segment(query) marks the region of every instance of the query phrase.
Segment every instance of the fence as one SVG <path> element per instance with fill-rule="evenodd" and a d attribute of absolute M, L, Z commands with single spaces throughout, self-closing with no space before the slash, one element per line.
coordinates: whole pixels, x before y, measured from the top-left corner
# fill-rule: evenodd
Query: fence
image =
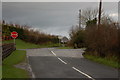
<path fill-rule="evenodd" d="M 16 48 L 14 43 L 11 43 L 7 44 L 3 44 L 2 47 L 2 60 L 6 58 L 8 56 L 15 50 L 16 50 Z"/>

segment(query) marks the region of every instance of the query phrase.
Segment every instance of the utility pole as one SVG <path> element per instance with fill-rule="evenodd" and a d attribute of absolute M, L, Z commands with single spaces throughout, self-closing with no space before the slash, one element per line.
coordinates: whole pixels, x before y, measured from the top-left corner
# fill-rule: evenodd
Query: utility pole
<path fill-rule="evenodd" d="M 100 0 L 99 6 L 99 10 L 98 21 L 98 27 L 100 25 L 101 21 L 101 14 L 102 4 L 102 0 Z"/>
<path fill-rule="evenodd" d="M 79 11 L 79 29 L 81 29 L 81 8 Z"/>

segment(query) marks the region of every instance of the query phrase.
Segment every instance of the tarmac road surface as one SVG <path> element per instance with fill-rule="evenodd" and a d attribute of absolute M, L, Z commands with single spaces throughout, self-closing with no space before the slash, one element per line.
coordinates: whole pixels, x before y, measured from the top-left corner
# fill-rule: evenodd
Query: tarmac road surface
<path fill-rule="evenodd" d="M 76 79 L 81 80 L 113 80 L 119 80 L 118 77 L 118 70 L 114 68 L 110 67 L 94 62 L 88 60 L 83 57 L 82 54 L 84 51 L 81 49 L 64 49 L 48 48 L 42 48 L 40 49 L 28 49 L 27 52 L 28 60 L 31 67 L 33 73 L 33 77 L 36 78 L 65 78 L 65 80 L 69 78 L 74 78 L 74 80 Z"/>

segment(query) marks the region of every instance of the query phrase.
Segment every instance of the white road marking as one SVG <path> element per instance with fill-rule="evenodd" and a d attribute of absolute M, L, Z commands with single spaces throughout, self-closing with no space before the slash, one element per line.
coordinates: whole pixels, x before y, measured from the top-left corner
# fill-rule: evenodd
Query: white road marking
<path fill-rule="evenodd" d="M 87 77 L 93 80 L 96 80 L 87 74 L 74 67 L 72 67 L 73 69 Z M 58 56 L 58 58 L 62 63 L 67 64 L 67 63 L 60 58 Z M 57 55 L 52 51 L 50 52 L 54 54 L 52 55 L 55 55 L 57 58 Z"/>
<path fill-rule="evenodd" d="M 58 58 L 62 63 L 67 64 L 66 62 L 59 58 Z"/>
<path fill-rule="evenodd" d="M 52 54 L 56 56 L 56 54 L 52 51 L 50 52 L 54 53 Z"/>
<path fill-rule="evenodd" d="M 35 78 L 35 74 L 33 72 L 30 64 L 27 65 L 29 65 L 29 69 L 32 75 L 32 78 Z"/>
<path fill-rule="evenodd" d="M 87 74 L 74 67 L 72 67 L 73 69 L 87 77 L 93 80 L 96 80 Z"/>
<path fill-rule="evenodd" d="M 58 58 L 62 63 L 67 64 L 67 63 L 58 57 Z M 57 58 L 57 55 L 52 51 L 50 52 L 54 54 L 52 55 L 55 55 Z"/>
<path fill-rule="evenodd" d="M 35 78 L 35 74 L 33 72 L 30 64 L 28 63 L 30 63 L 28 57 L 29 59 L 28 53 L 27 56 L 28 68 L 31 73 L 32 78 Z"/>

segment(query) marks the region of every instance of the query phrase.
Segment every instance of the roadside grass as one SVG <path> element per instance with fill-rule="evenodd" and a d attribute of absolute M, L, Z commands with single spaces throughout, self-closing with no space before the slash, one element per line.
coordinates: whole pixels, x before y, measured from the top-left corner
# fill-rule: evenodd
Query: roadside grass
<path fill-rule="evenodd" d="M 31 43 L 29 43 L 19 39 L 16 39 L 16 49 L 25 49 L 36 48 L 40 48 L 53 47 L 58 47 L 60 45 L 58 44 L 51 44 L 53 43 L 49 44 L 46 44 L 38 45 Z M 8 40 L 10 41 L 3 41 L 3 45 L 5 43 L 13 43 L 13 40 Z"/>
<path fill-rule="evenodd" d="M 17 50 L 15 51 L 9 56 L 3 60 L 2 65 L 3 63 L 2 68 L 2 78 L 29 78 L 28 72 L 25 70 L 14 67 L 16 66 L 13 66 L 22 62 L 25 62 L 26 60 L 26 51 Z"/>
<path fill-rule="evenodd" d="M 3 71 L 2 76 L 3 80 L 5 78 L 29 78 L 28 75 L 28 74 L 25 70 L 21 69 L 11 66 L 7 65 L 3 65 Z"/>
<path fill-rule="evenodd" d="M 87 59 L 97 62 L 101 64 L 102 64 L 116 68 L 120 68 L 120 65 L 118 61 L 111 60 L 106 58 L 103 58 L 99 57 L 86 54 L 82 55 Z"/>
<path fill-rule="evenodd" d="M 10 65 L 14 65 L 19 63 L 25 61 L 26 55 L 26 51 L 19 50 L 15 50 L 17 51 L 12 52 L 12 54 L 3 60 L 3 64 Z"/>
<path fill-rule="evenodd" d="M 19 50 L 15 50 L 17 51 L 12 52 L 12 54 L 3 60 L 2 65 L 2 78 L 27 78 L 31 77 L 29 76 L 27 71 L 22 69 L 16 68 L 14 65 L 18 64 L 22 62 L 25 62 L 26 60 L 26 51 Z M 23 49 L 38 48 L 52 47 L 56 47 L 60 45 L 58 44 L 52 44 L 52 43 L 40 45 L 32 44 L 33 43 L 28 43 L 19 39 L 16 39 L 16 49 Z M 13 40 L 8 40 L 10 41 L 3 41 L 3 44 L 9 43 L 13 43 Z"/>
<path fill-rule="evenodd" d="M 49 47 L 47 48 L 52 47 L 59 47 L 59 43 L 54 44 L 52 43 L 46 43 L 48 44 L 43 44 L 39 46 L 42 48 L 44 48 Z"/>
<path fill-rule="evenodd" d="M 64 47 L 58 47 L 58 49 L 80 49 L 85 50 L 87 48 L 75 48 L 66 46 Z"/>
<path fill-rule="evenodd" d="M 69 47 L 58 47 L 58 49 L 73 49 L 75 48 Z"/>

